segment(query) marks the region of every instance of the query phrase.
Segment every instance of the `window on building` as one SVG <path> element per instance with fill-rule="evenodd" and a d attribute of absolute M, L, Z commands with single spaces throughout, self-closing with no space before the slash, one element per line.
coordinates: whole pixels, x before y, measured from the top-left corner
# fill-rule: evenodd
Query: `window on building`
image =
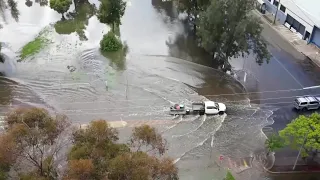
<path fill-rule="evenodd" d="M 274 6 L 278 7 L 279 3 L 277 0 L 274 0 L 273 5 L 276 5 Z"/>
<path fill-rule="evenodd" d="M 281 11 L 285 13 L 286 9 L 286 7 L 281 4 L 280 9 Z"/>

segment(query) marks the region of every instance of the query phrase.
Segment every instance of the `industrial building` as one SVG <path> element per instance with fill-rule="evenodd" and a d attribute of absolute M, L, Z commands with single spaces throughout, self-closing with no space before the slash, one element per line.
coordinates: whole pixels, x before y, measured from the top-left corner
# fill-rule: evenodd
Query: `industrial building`
<path fill-rule="evenodd" d="M 313 43 L 320 48 L 320 0 L 257 0 L 258 3 L 261 4 L 261 10 L 265 10 L 273 15 L 277 14 L 276 16 L 276 20 L 287 27 L 294 32 L 301 34 L 301 38 L 305 40 L 309 43 Z"/>

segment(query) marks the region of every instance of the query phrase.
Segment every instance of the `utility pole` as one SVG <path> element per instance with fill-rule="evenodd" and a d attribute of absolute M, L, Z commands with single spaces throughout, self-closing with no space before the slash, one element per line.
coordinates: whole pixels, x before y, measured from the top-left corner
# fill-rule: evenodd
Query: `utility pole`
<path fill-rule="evenodd" d="M 273 24 L 275 24 L 276 20 L 279 7 L 280 3 L 281 0 L 279 0 L 278 3 L 276 10 L 275 16 L 274 19 Z M 273 0 L 276 1 L 278 0 Z"/>
<path fill-rule="evenodd" d="M 304 137 L 304 139 L 303 143 L 300 148 L 299 151 L 299 152 L 296 159 L 292 170 L 296 169 L 295 168 L 300 155 L 302 148 L 306 142 L 307 134 L 308 136 L 309 131 L 307 131 Z"/>
<path fill-rule="evenodd" d="M 295 168 L 299 157 L 303 146 L 305 145 L 307 138 L 307 136 L 309 132 L 309 130 L 308 130 L 305 135 L 304 138 L 303 144 L 301 146 L 298 154 L 295 162 L 292 170 L 296 169 Z M 309 125 L 312 130 L 315 131 L 315 127 L 311 125 Z"/>

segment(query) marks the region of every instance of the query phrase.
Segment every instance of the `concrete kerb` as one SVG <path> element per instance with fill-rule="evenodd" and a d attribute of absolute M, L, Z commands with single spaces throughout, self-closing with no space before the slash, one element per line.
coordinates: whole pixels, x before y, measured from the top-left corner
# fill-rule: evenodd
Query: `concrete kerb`
<path fill-rule="evenodd" d="M 128 123 L 125 121 L 107 121 L 107 123 L 111 126 L 109 127 L 116 128 L 121 128 L 126 127 Z M 80 128 L 82 129 L 86 129 L 89 125 L 90 124 L 80 124 Z"/>
<path fill-rule="evenodd" d="M 254 11 L 253 9 L 254 14 L 257 14 L 255 15 L 262 17 L 260 18 L 273 29 L 281 36 L 286 40 L 288 39 L 280 33 L 278 31 L 278 29 L 277 29 L 267 20 L 263 16 L 259 11 L 255 9 Z M 314 62 L 317 60 L 314 60 L 305 54 L 291 42 L 289 41 L 286 42 L 290 42 L 288 43 L 292 45 L 291 46 L 303 55 L 308 58 L 311 62 L 320 67 L 320 64 L 318 62 Z"/>
<path fill-rule="evenodd" d="M 266 169 L 268 168 L 263 167 L 265 171 L 271 174 L 299 174 L 304 173 L 302 174 L 311 173 L 320 173 L 320 171 L 283 171 L 277 172 Z"/>
<path fill-rule="evenodd" d="M 311 58 L 302 52 L 301 53 L 305 56 L 306 56 L 309 61 L 310 61 L 315 65 L 320 67 L 320 62 L 317 62 L 315 59 L 315 61 L 311 59 L 313 58 Z"/>

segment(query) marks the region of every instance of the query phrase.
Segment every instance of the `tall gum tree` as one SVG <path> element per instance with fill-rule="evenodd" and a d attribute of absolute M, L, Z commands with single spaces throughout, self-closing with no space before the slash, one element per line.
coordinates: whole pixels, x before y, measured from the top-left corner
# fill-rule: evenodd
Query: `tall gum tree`
<path fill-rule="evenodd" d="M 199 26 L 197 34 L 201 41 L 201 46 L 212 55 L 212 60 L 225 72 L 232 69 L 228 59 L 233 57 L 237 58 L 241 56 L 243 58 L 252 53 L 255 55 L 256 62 L 260 65 L 265 61 L 269 62 L 270 56 L 265 40 L 260 35 L 262 31 L 262 26 L 260 20 L 250 12 L 254 9 L 255 0 L 211 0 L 211 3 L 206 10 L 201 12 L 199 18 Z"/>
<path fill-rule="evenodd" d="M 210 4 L 210 0 L 173 0 L 176 2 L 178 9 L 179 12 L 187 14 L 189 23 L 193 26 L 194 33 L 196 33 L 197 28 L 198 24 L 198 20 L 200 12 L 205 11 L 209 4 Z"/>
<path fill-rule="evenodd" d="M 62 19 L 65 19 L 64 13 L 68 11 L 69 8 L 72 3 L 72 0 L 50 0 L 50 8 L 51 8 L 61 14 L 62 14 Z"/>
<path fill-rule="evenodd" d="M 125 2 L 122 0 L 101 0 L 101 3 L 99 9 L 97 13 L 97 16 L 101 23 L 103 23 L 108 24 L 112 26 L 112 32 L 115 32 L 115 27 L 119 25 L 121 25 L 121 19 L 124 14 L 126 6 L 126 2 Z"/>
<path fill-rule="evenodd" d="M 172 159 L 162 156 L 166 149 L 165 146 L 165 141 L 155 129 L 146 125 L 134 128 L 132 136 L 129 144 L 124 144 L 118 143 L 118 131 L 110 127 L 105 120 L 97 120 L 91 122 L 89 126 L 85 129 L 77 130 L 73 135 L 74 144 L 69 154 L 68 163 L 68 167 L 65 175 L 64 180 L 82 179 L 99 180 L 105 179 L 112 180 L 160 180 L 158 179 L 174 180 L 178 180 L 178 170 Z"/>
<path fill-rule="evenodd" d="M 35 179 L 45 178 L 52 179 L 58 178 L 59 174 L 58 168 L 60 164 L 64 159 L 63 150 L 69 146 L 70 142 L 68 139 L 67 130 L 70 124 L 66 117 L 62 115 L 51 116 L 47 110 L 38 108 L 25 109 L 21 108 L 8 113 L 4 120 L 7 125 L 4 133 L 0 137 L 0 143 L 4 143 L 7 145 L 0 148 L 0 176 L 2 173 L 5 177 L 10 170 L 14 170 L 16 176 L 22 179 L 29 177 L 39 177 Z"/>

